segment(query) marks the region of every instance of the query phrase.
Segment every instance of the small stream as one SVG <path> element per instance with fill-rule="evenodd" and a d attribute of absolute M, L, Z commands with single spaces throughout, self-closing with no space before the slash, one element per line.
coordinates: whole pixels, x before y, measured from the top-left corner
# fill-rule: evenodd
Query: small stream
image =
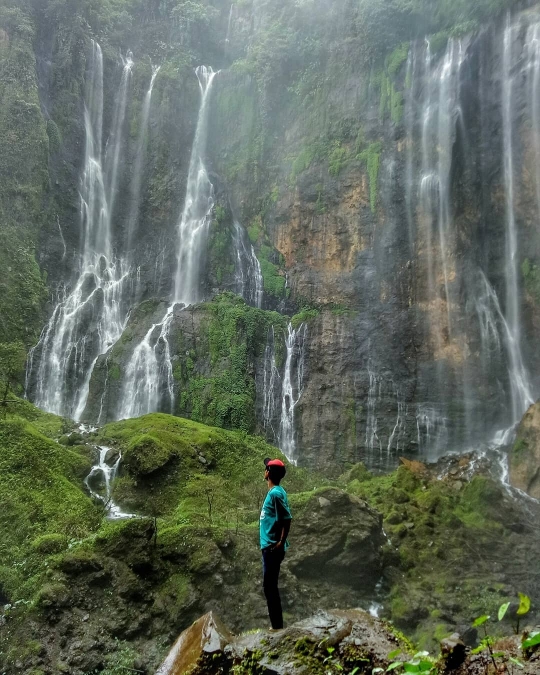
<path fill-rule="evenodd" d="M 100 501 L 105 505 L 107 513 L 107 518 L 113 520 L 137 517 L 136 515 L 124 512 L 121 509 L 112 499 L 112 486 L 116 477 L 122 455 L 119 453 L 112 466 L 107 463 L 107 457 L 111 449 L 106 446 L 98 446 L 99 454 L 99 462 L 92 467 L 90 472 L 84 481 L 92 497 Z"/>

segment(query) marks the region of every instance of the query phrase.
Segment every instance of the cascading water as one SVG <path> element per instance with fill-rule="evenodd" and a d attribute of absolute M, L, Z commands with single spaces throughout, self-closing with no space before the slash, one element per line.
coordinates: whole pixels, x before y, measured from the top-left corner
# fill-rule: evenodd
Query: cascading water
<path fill-rule="evenodd" d="M 153 325 L 135 350 L 127 366 L 117 418 L 122 419 L 138 416 L 168 407 L 172 413 L 174 407 L 173 372 L 169 342 L 169 333 L 175 305 L 190 305 L 202 299 L 200 287 L 200 262 L 206 247 L 210 219 L 214 203 L 214 192 L 204 164 L 206 148 L 208 107 L 212 83 L 216 74 L 211 68 L 200 66 L 195 70 L 201 93 L 201 101 L 191 154 L 184 207 L 178 226 L 177 266 L 172 302 L 161 322 Z"/>
<path fill-rule="evenodd" d="M 112 500 L 112 485 L 116 477 L 121 458 L 120 452 L 112 466 L 107 461 L 107 457 L 110 452 L 110 448 L 103 446 L 98 447 L 99 453 L 99 458 L 98 463 L 92 467 L 90 472 L 84 481 L 91 495 L 96 499 L 103 502 L 107 510 L 107 516 L 112 519 L 132 518 L 133 514 L 124 513 Z"/>
<path fill-rule="evenodd" d="M 450 259 L 454 234 L 452 224 L 450 174 L 456 122 L 460 114 L 459 105 L 459 83 L 463 54 L 461 42 L 450 39 L 448 43 L 447 49 L 441 65 L 432 72 L 430 43 L 426 41 L 424 61 L 427 92 L 422 113 L 422 172 L 420 180 L 420 205 L 425 224 L 425 231 L 427 254 L 429 298 L 432 302 L 439 297 L 438 287 L 442 284 L 444 288 L 445 309 L 447 317 L 448 334 L 452 334 L 451 308 L 452 302 L 449 285 L 451 278 Z M 433 239 L 433 233 L 436 229 L 437 239 Z"/>
<path fill-rule="evenodd" d="M 303 392 L 305 345 L 307 334 L 307 324 L 303 323 L 295 330 L 289 322 L 287 336 L 285 341 L 286 351 L 286 359 L 283 378 L 280 427 L 279 434 L 279 446 L 289 461 L 296 463 L 296 439 L 295 435 L 294 412 Z"/>
<path fill-rule="evenodd" d="M 274 427 L 274 423 L 278 413 L 277 407 L 281 388 L 281 378 L 276 363 L 275 338 L 275 331 L 273 325 L 269 330 L 265 348 L 263 378 L 263 402 L 262 411 L 263 427 L 266 432 L 268 440 L 272 441 L 276 441 L 276 433 Z"/>
<path fill-rule="evenodd" d="M 124 261 L 113 257 L 111 225 L 112 211 L 117 188 L 118 172 L 123 144 L 123 132 L 128 93 L 133 61 L 129 52 L 124 60 L 114 117 L 114 123 L 103 161 L 102 156 L 103 111 L 103 56 L 99 44 L 93 40 L 86 95 L 85 118 L 86 143 L 84 164 L 80 185 L 80 215 L 83 244 L 79 275 L 73 289 L 60 299 L 29 360 L 29 368 L 33 367 L 35 356 L 39 356 L 37 372 L 28 374 L 27 382 L 33 389 L 33 399 L 38 406 L 50 412 L 79 420 L 85 408 L 90 379 L 97 358 L 119 339 L 125 325 L 125 314 L 122 302 L 123 286 L 129 274 Z"/>
<path fill-rule="evenodd" d="M 213 186 L 208 177 L 204 163 L 207 135 L 207 122 L 210 94 L 212 83 L 216 74 L 211 68 L 200 66 L 195 71 L 198 79 L 201 93 L 201 101 L 197 125 L 191 155 L 184 208 L 178 227 L 178 237 L 179 241 L 173 302 L 188 305 L 201 301 L 202 297 L 200 286 L 200 268 L 201 258 L 205 250 L 211 213 L 214 205 L 214 193 Z"/>
<path fill-rule="evenodd" d="M 367 416 L 365 441 L 366 449 L 369 454 L 373 454 L 376 448 L 380 453 L 382 450 L 382 444 L 378 436 L 377 431 L 376 401 L 381 398 L 381 380 L 371 368 L 371 364 L 368 364 L 369 386 L 367 404 Z"/>
<path fill-rule="evenodd" d="M 513 145 L 513 112 L 512 107 L 513 85 L 512 69 L 513 63 L 513 38 L 515 31 L 508 14 L 507 24 L 504 31 L 503 48 L 502 101 L 504 177 L 506 209 L 506 245 L 505 268 L 506 292 L 505 322 L 508 340 L 512 412 L 514 424 L 519 420 L 529 405 L 534 402 L 529 377 L 522 358 L 521 343 L 520 300 L 518 278 L 518 250 L 515 214 L 514 154 Z M 535 56 L 533 48 L 528 55 Z"/>
<path fill-rule="evenodd" d="M 260 263 L 250 242 L 246 240 L 246 233 L 235 219 L 234 224 L 233 242 L 236 254 L 235 265 L 236 272 L 235 275 L 236 286 L 235 290 L 237 294 L 241 296 L 251 305 L 259 308 L 262 306 L 263 294 L 263 283 Z"/>
<path fill-rule="evenodd" d="M 130 189 L 130 203 L 126 237 L 127 243 L 127 250 L 131 255 L 134 236 L 136 235 L 139 215 L 139 211 L 141 199 L 141 190 L 143 171 L 143 164 L 145 156 L 145 150 L 148 133 L 148 127 L 153 89 L 158 74 L 160 70 L 159 65 L 152 67 L 152 73 L 149 87 L 144 100 L 140 121 L 140 126 L 135 158 L 135 162 L 133 172 Z"/>

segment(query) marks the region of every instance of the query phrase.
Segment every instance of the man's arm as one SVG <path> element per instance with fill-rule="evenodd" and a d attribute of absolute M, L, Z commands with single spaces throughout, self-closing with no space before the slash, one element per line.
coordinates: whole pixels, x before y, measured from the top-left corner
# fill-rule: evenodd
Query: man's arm
<path fill-rule="evenodd" d="M 284 504 L 282 499 L 276 500 L 276 505 L 278 516 L 278 523 L 281 528 L 281 532 L 280 539 L 274 548 L 278 548 L 284 545 L 288 535 L 290 529 L 292 517 L 288 505 Z"/>
<path fill-rule="evenodd" d="M 287 538 L 290 528 L 291 524 L 291 520 L 289 517 L 289 519 L 282 521 L 282 530 L 280 539 L 276 547 L 281 546 L 283 546 Z"/>

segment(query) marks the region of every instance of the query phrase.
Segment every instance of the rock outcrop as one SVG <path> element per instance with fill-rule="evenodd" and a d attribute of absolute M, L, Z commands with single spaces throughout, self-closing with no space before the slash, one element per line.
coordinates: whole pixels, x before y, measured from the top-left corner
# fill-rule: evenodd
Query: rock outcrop
<path fill-rule="evenodd" d="M 398 640 L 382 623 L 361 610 L 332 610 L 318 613 L 309 619 L 298 622 L 276 633 L 269 633 L 263 630 L 247 635 L 229 639 L 225 645 L 226 629 L 219 630 L 212 614 L 205 615 L 181 635 L 156 675 L 174 675 L 188 673 L 192 675 L 207 675 L 232 672 L 233 665 L 250 664 L 266 675 L 297 675 L 322 671 L 324 662 L 330 667 L 343 661 L 351 668 L 361 664 L 365 668 L 386 668 L 390 662 L 388 656 L 392 652 L 401 652 Z"/>
<path fill-rule="evenodd" d="M 509 462 L 509 475 L 511 484 L 536 499 L 540 499 L 540 403 L 536 403 L 530 407 L 518 426 L 516 439 L 510 451 Z"/>
<path fill-rule="evenodd" d="M 304 581 L 311 579 L 339 585 L 347 585 L 366 592 L 368 588 L 373 588 L 380 577 L 382 566 L 382 547 L 385 542 L 382 530 L 382 516 L 360 499 L 343 491 L 332 488 L 324 491 L 320 491 L 309 500 L 302 514 L 295 522 L 294 544 L 288 557 L 288 568 L 300 579 Z"/>
<path fill-rule="evenodd" d="M 520 672 L 526 675 L 538 675 L 540 663 L 540 651 L 522 653 L 520 637 L 505 638 L 496 644 L 496 657 L 492 658 L 487 650 L 471 654 L 456 633 L 441 643 L 442 654 L 435 659 L 426 652 L 415 653 L 412 644 L 393 632 L 392 626 L 373 618 L 363 611 L 351 609 L 323 611 L 272 634 L 262 630 L 244 636 L 232 637 L 212 613 L 203 616 L 182 633 L 156 675 L 223 675 L 240 672 L 259 673 L 263 675 L 310 675 L 339 672 L 354 673 L 384 673 L 391 664 L 401 672 L 421 673 L 463 675 L 483 675 L 496 666 L 498 672 L 507 672 L 506 664 L 519 662 Z"/>

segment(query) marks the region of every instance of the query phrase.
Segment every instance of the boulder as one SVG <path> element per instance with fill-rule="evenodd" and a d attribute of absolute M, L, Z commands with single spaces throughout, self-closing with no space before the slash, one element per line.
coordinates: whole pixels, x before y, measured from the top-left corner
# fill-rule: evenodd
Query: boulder
<path fill-rule="evenodd" d="M 340 583 L 345 583 L 358 589 L 375 585 L 380 576 L 382 562 L 381 551 L 384 541 L 382 526 L 382 515 L 370 508 L 362 499 L 334 488 L 329 488 L 323 492 L 319 492 L 310 499 L 301 515 L 294 520 L 294 544 L 289 550 L 287 556 L 289 568 L 300 579 L 316 579 Z"/>
<path fill-rule="evenodd" d="M 388 655 L 400 646 L 397 639 L 382 622 L 360 609 L 320 611 L 313 616 L 279 631 L 271 632 L 261 630 L 233 637 L 212 613 L 204 615 L 180 636 L 156 675 L 180 675 L 188 672 L 192 675 L 213 675 L 236 672 L 255 672 L 267 675 L 298 675 L 326 670 L 345 663 L 350 668 L 357 664 L 370 669 L 377 667 L 387 668 L 389 662 Z"/>
<path fill-rule="evenodd" d="M 525 492 L 536 499 L 540 499 L 540 401 L 530 407 L 519 424 L 515 442 L 510 452 L 509 463 L 509 476 L 511 484 L 515 487 Z"/>
<path fill-rule="evenodd" d="M 156 675 L 182 675 L 197 664 L 203 656 L 209 656 L 223 651 L 226 646 L 233 638 L 230 632 L 213 612 L 208 612 L 196 621 L 179 636 L 160 668 L 156 671 Z"/>

